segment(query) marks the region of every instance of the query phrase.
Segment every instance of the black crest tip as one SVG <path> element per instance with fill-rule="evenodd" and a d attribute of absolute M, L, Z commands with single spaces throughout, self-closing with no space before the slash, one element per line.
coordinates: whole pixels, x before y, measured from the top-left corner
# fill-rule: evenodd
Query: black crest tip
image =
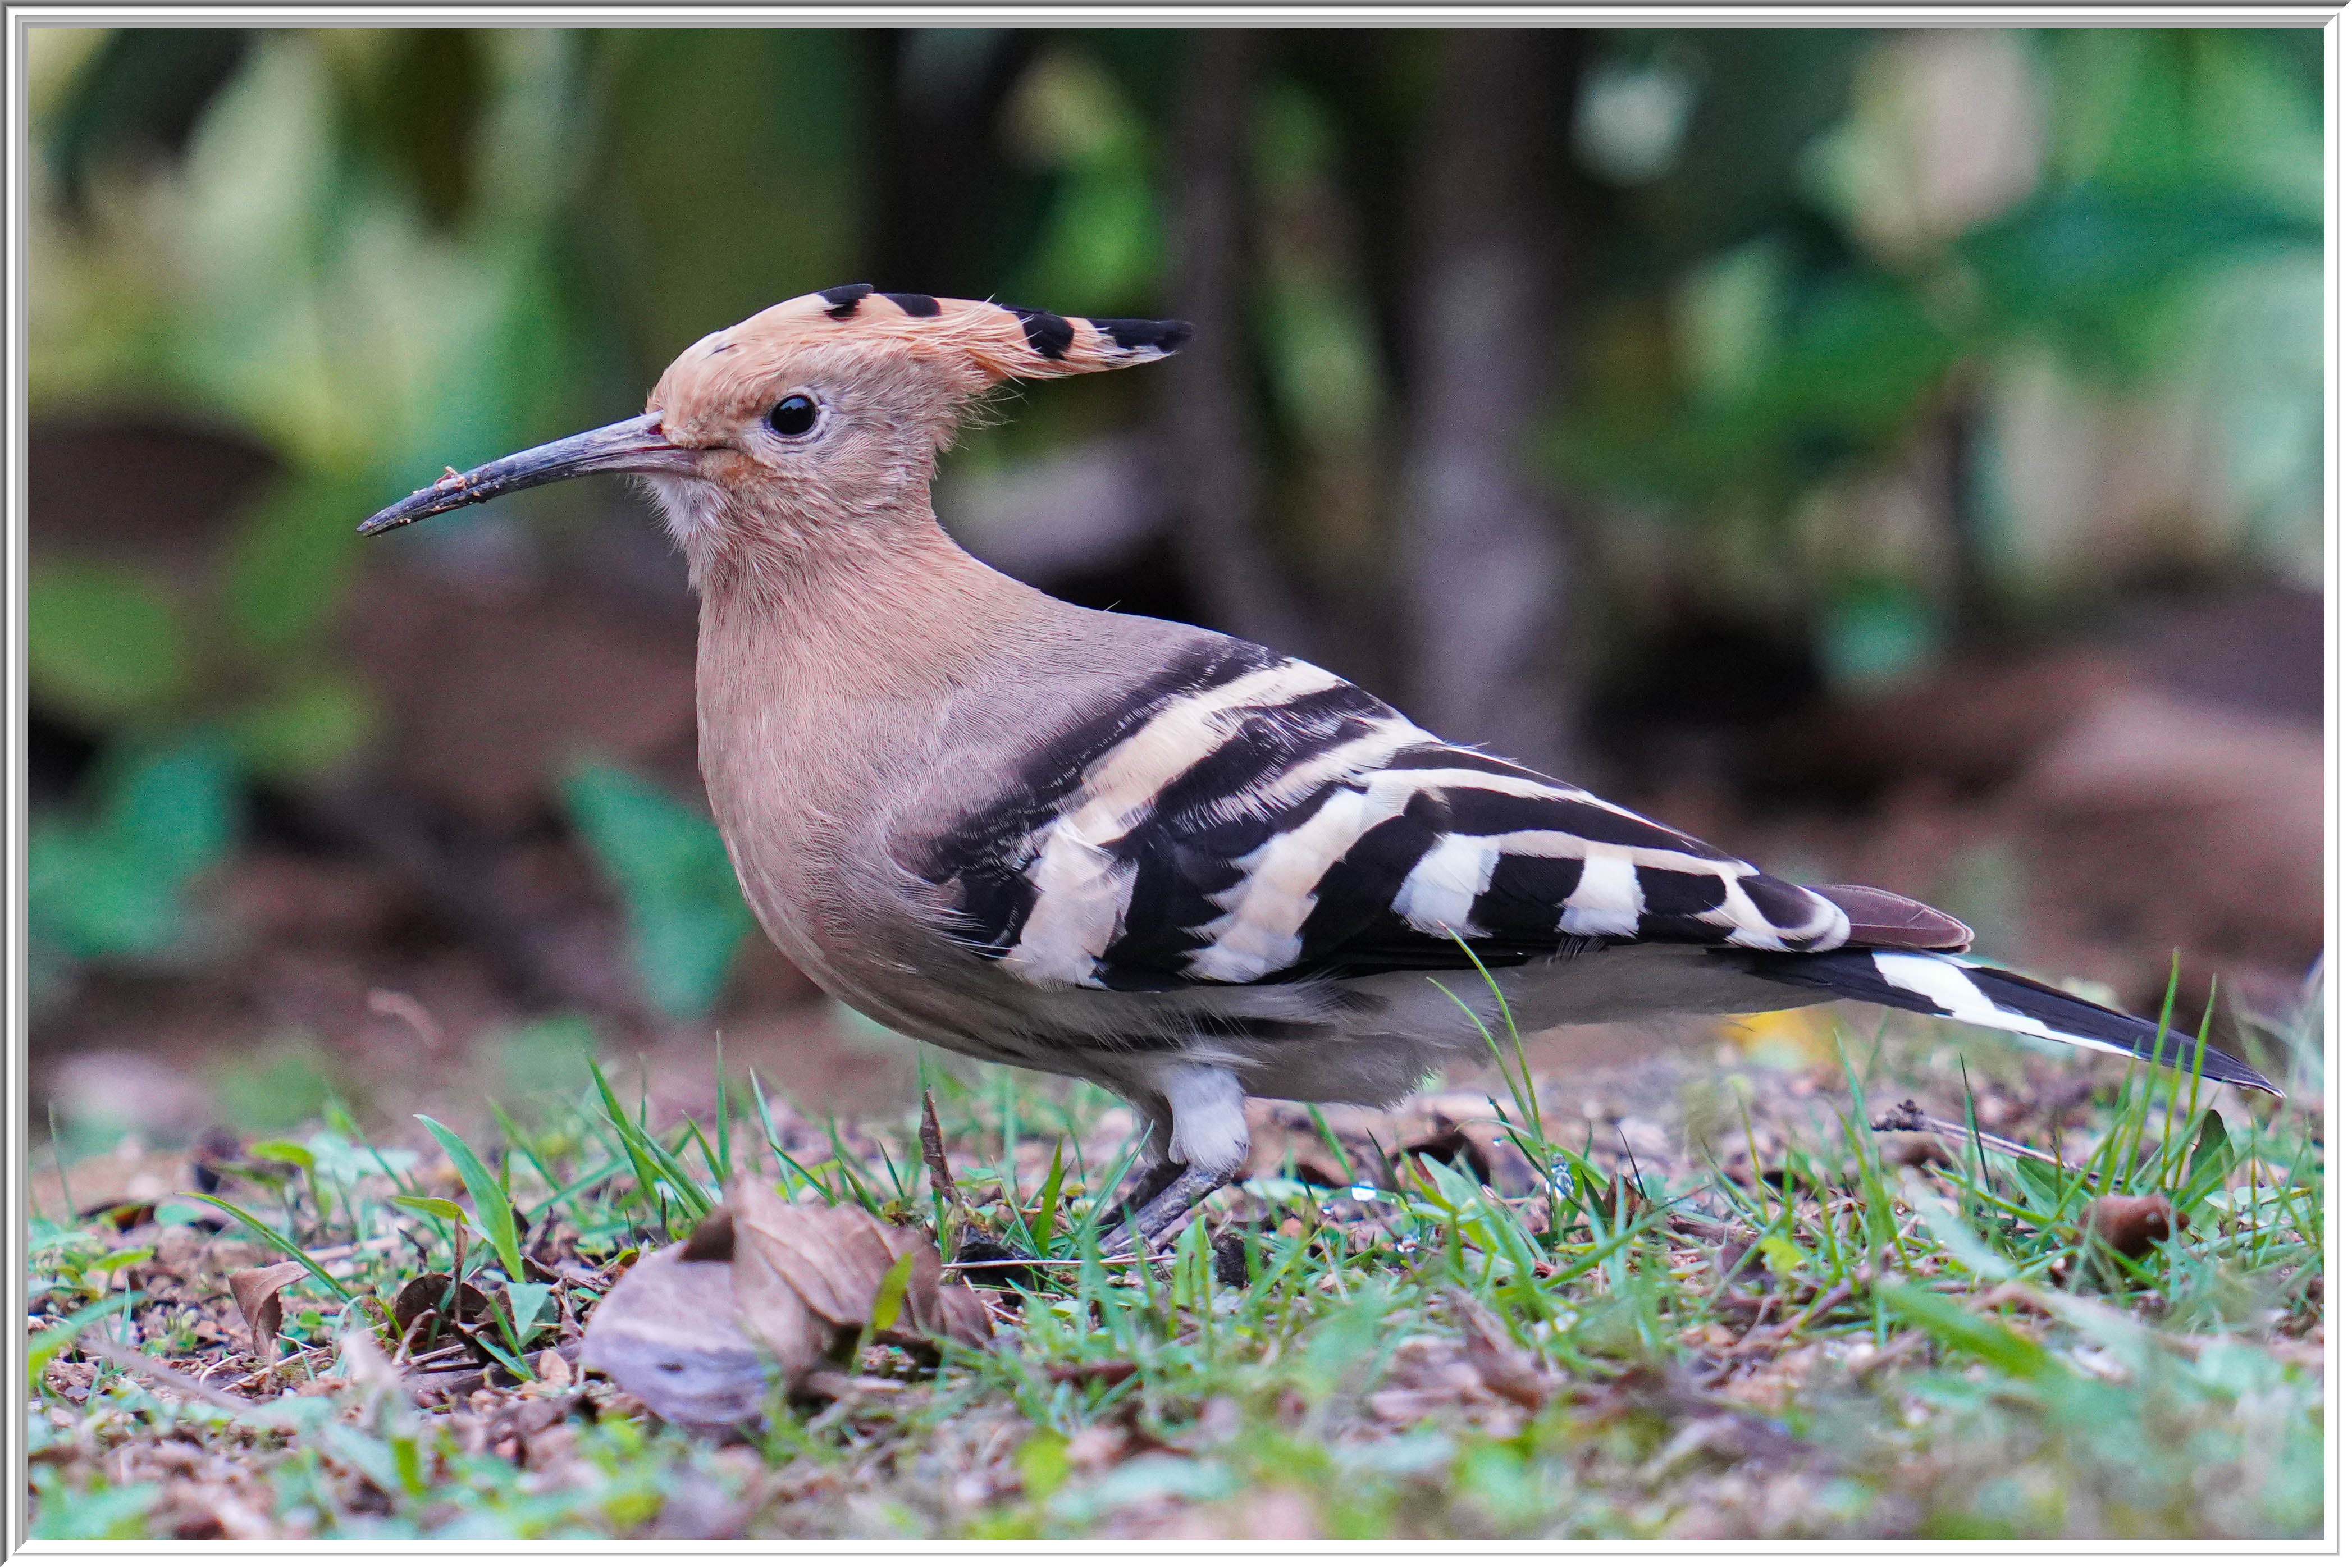
<path fill-rule="evenodd" d="M 872 285 L 866 283 L 852 283 L 818 291 L 818 297 L 827 302 L 827 315 L 835 319 L 846 319 L 855 314 L 861 301 L 875 291 Z"/>
<path fill-rule="evenodd" d="M 1163 355 L 1171 354 L 1181 349 L 1192 337 L 1192 326 L 1187 321 L 1130 319 L 1088 319 L 1091 325 L 1110 338 L 1117 348 L 1129 352 L 1150 351 Z"/>

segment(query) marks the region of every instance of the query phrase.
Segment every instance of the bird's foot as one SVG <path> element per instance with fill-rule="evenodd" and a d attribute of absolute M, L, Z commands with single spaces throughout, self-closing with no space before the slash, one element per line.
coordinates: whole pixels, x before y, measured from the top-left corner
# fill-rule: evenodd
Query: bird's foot
<path fill-rule="evenodd" d="M 1144 1202 L 1131 1208 L 1122 1202 L 1105 1228 L 1106 1239 L 1114 1234 L 1132 1238 L 1136 1257 L 1146 1258 L 1181 1230 L 1196 1203 L 1226 1183 L 1234 1172 L 1203 1166 L 1182 1166 Z"/>
<path fill-rule="evenodd" d="M 1112 1197 L 1097 1212 L 1096 1221 L 1098 1235 L 1106 1239 L 1128 1227 L 1130 1216 L 1142 1210 L 1152 1200 L 1185 1174 L 1187 1167 L 1181 1161 L 1164 1158 L 1133 1176 L 1124 1190 Z"/>

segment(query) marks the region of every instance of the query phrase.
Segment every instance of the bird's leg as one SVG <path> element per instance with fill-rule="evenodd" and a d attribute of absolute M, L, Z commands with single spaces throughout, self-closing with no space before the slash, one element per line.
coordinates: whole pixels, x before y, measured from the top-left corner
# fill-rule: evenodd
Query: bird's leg
<path fill-rule="evenodd" d="M 1180 1057 L 1162 1065 L 1152 1078 L 1168 1110 L 1164 1118 L 1155 1116 L 1153 1142 L 1166 1150 L 1117 1200 L 1107 1218 L 1105 1235 L 1124 1231 L 1134 1237 L 1139 1256 L 1147 1252 L 1180 1227 L 1195 1203 L 1227 1182 L 1244 1165 L 1250 1146 L 1239 1082 L 1224 1068 L 1185 1061 Z"/>
<path fill-rule="evenodd" d="M 1130 1092 L 1129 1104 L 1147 1133 L 1132 1164 L 1131 1172 L 1120 1191 L 1097 1210 L 1097 1232 L 1107 1239 L 1126 1225 L 1129 1217 L 1181 1176 L 1184 1162 L 1170 1157 L 1169 1147 L 1172 1116 L 1168 1105 L 1147 1093 Z"/>
<path fill-rule="evenodd" d="M 1124 1188 L 1101 1209 L 1097 1221 L 1098 1232 L 1106 1238 L 1128 1226 L 1129 1219 L 1181 1176 L 1186 1168 L 1182 1162 L 1163 1157 L 1148 1166 L 1129 1180 Z"/>

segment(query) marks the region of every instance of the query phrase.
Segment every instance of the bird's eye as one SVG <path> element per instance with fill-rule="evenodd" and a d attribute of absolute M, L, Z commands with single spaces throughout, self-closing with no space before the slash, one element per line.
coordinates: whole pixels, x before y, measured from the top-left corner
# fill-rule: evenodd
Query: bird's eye
<path fill-rule="evenodd" d="M 794 393 L 784 398 L 770 412 L 767 423 L 780 436 L 795 437 L 805 434 L 815 423 L 819 408 L 814 400 L 805 394 Z"/>

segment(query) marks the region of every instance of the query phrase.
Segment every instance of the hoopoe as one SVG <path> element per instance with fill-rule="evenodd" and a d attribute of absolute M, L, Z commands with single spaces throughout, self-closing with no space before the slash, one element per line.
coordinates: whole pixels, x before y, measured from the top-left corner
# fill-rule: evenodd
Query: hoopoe
<path fill-rule="evenodd" d="M 2013 974 L 1960 960 L 1969 929 L 1922 903 L 1866 886 L 1799 886 L 1578 788 L 1422 729 L 1381 699 L 1307 662 L 1196 627 L 1070 606 L 993 570 L 955 545 L 932 513 L 934 464 L 971 403 L 999 382 L 1141 365 L 1177 351 L 1190 333 L 1184 322 L 1079 318 L 856 285 L 789 299 L 691 345 L 659 379 L 642 415 L 446 476 L 361 525 L 368 535 L 524 487 L 604 471 L 647 481 L 700 596 L 697 683 L 700 760 L 710 802 L 749 903 L 772 941 L 835 998 L 905 1034 L 978 1059 L 1088 1079 L 1125 1097 L 1150 1131 L 1118 1213 L 1148 1241 L 1163 1239 L 1245 1162 L 1244 1096 L 1393 1104 L 1445 1060 L 1482 1056 L 1503 998 L 1525 1029 L 1668 1013 L 1749 1013 L 1851 998 L 2201 1071 L 2218 1082 L 2270 1091 L 2263 1076 L 2224 1052 Z"/>

